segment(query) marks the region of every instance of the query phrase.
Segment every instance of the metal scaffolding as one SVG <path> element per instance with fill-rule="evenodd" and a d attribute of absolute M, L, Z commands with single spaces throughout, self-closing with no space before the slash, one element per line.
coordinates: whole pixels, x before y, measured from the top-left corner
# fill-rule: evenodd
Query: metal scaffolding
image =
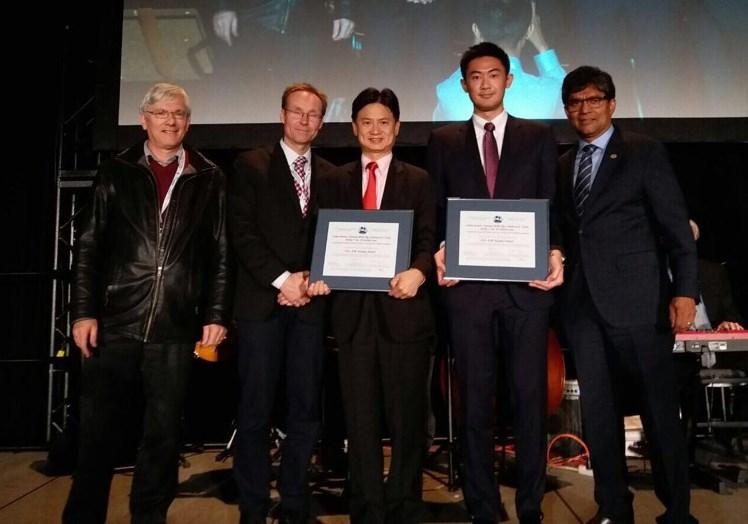
<path fill-rule="evenodd" d="M 56 149 L 56 170 L 55 174 L 56 196 L 54 243 L 52 266 L 51 301 L 46 428 L 46 439 L 48 443 L 65 430 L 69 422 L 71 402 L 71 375 L 78 353 L 72 347 L 70 316 L 71 282 L 75 244 L 79 221 L 89 202 L 96 168 L 101 159 L 101 154 L 92 150 L 92 125 L 94 118 L 94 96 L 82 102 L 77 104 L 75 110 L 67 116 L 63 107 L 59 118 Z"/>
<path fill-rule="evenodd" d="M 71 332 L 69 309 L 71 293 L 71 277 L 73 265 L 73 254 L 78 220 L 88 202 L 95 171 L 66 171 L 60 170 L 57 177 L 56 191 L 55 239 L 51 293 L 50 345 L 49 350 L 47 419 L 46 439 L 49 443 L 55 434 L 64 431 L 68 421 L 70 404 Z"/>

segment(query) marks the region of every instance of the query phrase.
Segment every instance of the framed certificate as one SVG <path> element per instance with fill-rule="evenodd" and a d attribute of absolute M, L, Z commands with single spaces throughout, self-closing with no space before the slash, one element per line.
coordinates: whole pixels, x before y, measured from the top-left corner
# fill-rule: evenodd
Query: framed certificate
<path fill-rule="evenodd" d="M 323 280 L 333 290 L 389 291 L 389 282 L 393 276 L 409 267 L 413 216 L 413 210 L 374 210 L 320 209 L 318 217 L 309 282 Z"/>
<path fill-rule="evenodd" d="M 446 278 L 465 280 L 510 281 L 523 282 L 546 278 L 548 271 L 549 229 L 549 201 L 545 199 L 525 199 L 513 200 L 491 199 L 469 199 L 449 198 L 447 202 L 447 216 L 445 252 L 446 258 Z"/>

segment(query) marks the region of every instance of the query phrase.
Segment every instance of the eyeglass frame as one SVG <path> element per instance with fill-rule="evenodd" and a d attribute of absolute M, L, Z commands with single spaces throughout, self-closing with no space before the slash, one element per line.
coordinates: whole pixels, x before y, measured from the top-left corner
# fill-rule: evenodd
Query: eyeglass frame
<path fill-rule="evenodd" d="M 570 112 L 574 112 L 578 111 L 582 108 L 583 104 L 587 103 L 591 109 L 597 109 L 601 106 L 603 101 L 610 100 L 609 96 L 591 96 L 584 98 L 578 99 L 570 98 L 564 106 L 566 110 Z"/>
<path fill-rule="evenodd" d="M 161 121 L 167 121 L 170 117 L 176 120 L 185 120 L 190 117 L 190 113 L 186 111 L 176 110 L 178 111 L 172 111 L 161 109 L 156 111 L 150 110 L 143 110 L 144 113 L 148 113 L 150 115 L 155 119 Z"/>
<path fill-rule="evenodd" d="M 321 122 L 324 117 L 324 115 L 320 113 L 312 112 L 304 112 L 299 110 L 291 109 L 284 107 L 283 109 L 286 113 L 290 113 L 293 117 L 299 121 L 303 121 L 304 117 L 306 117 L 309 123 L 316 122 Z"/>

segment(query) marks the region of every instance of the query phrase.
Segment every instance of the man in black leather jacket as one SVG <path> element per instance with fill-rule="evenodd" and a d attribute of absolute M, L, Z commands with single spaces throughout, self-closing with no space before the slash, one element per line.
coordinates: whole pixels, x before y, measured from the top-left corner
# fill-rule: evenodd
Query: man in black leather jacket
<path fill-rule="evenodd" d="M 195 341 L 212 346 L 225 338 L 228 314 L 227 293 L 227 243 L 225 221 L 225 180 L 222 171 L 198 152 L 181 145 L 190 123 L 189 97 L 181 87 L 158 83 L 149 90 L 140 106 L 140 121 L 149 138 L 102 164 L 98 171 L 89 215 L 84 219 L 78 241 L 71 307 L 74 339 L 82 354 L 79 457 L 73 484 L 63 516 L 63 522 L 105 522 L 112 473 L 125 433 L 125 413 L 142 398 L 145 408 L 130 501 L 133 522 L 165 522 L 167 510 L 176 493 L 180 420 Z"/>

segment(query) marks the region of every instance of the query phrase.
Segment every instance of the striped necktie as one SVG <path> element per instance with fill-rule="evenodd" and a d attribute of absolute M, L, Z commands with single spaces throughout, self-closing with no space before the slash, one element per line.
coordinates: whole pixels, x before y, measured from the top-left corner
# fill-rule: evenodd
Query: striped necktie
<path fill-rule="evenodd" d="M 301 212 L 303 217 L 306 217 L 308 211 L 310 196 L 310 190 L 309 185 L 306 181 L 305 170 L 305 166 L 307 159 L 303 156 L 299 156 L 293 163 L 293 177 L 294 185 L 299 201 Z"/>
<path fill-rule="evenodd" d="M 578 171 L 574 186 L 573 196 L 576 212 L 579 217 L 583 216 L 585 203 L 589 195 L 592 182 L 592 155 L 597 147 L 591 143 L 582 148 L 582 156 L 579 163 Z"/>

